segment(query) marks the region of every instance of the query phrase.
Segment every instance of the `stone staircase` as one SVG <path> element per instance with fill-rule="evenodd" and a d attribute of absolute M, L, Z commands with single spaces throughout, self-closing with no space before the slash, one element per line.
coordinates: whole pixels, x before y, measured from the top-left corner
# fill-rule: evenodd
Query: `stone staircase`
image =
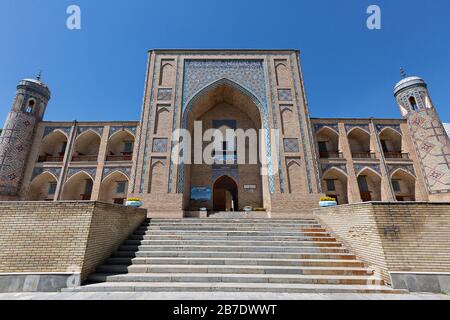
<path fill-rule="evenodd" d="M 177 291 L 266 292 L 276 292 L 303 293 L 312 292 L 335 293 L 401 293 L 385 285 L 382 279 L 374 274 L 372 270 L 350 253 L 313 219 L 290 220 L 284 219 L 236 219 L 202 218 L 204 219 L 157 219 L 147 220 L 95 273 L 90 276 L 86 285 L 72 290 L 93 292 L 100 291 L 120 292 L 143 291 L 160 292 Z"/>

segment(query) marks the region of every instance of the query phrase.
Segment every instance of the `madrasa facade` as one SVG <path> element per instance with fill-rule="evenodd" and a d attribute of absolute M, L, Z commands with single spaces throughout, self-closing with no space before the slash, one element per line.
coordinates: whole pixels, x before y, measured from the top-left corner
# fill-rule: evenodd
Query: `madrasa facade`
<path fill-rule="evenodd" d="M 151 217 L 191 217 L 200 211 L 217 212 L 252 210 L 273 217 L 294 216 L 317 207 L 321 197 L 328 196 L 336 199 L 339 205 L 372 201 L 394 202 L 399 201 L 440 202 L 450 201 L 450 141 L 431 99 L 426 82 L 418 77 L 404 77 L 395 85 L 393 93 L 402 116 L 396 119 L 354 118 L 310 118 L 298 50 L 151 50 L 148 54 L 147 74 L 140 121 L 58 122 L 44 120 L 45 111 L 51 96 L 50 88 L 39 78 L 20 81 L 0 139 L 0 201 L 38 201 L 93 200 L 121 204 L 128 198 L 140 198 Z M 243 154 L 237 147 L 236 137 L 225 132 L 244 132 Z M 246 159 L 257 153 L 257 161 L 239 161 L 241 154 Z M 223 133 L 222 138 L 214 136 L 214 131 Z M 212 161 L 203 160 L 205 154 L 211 156 Z"/>

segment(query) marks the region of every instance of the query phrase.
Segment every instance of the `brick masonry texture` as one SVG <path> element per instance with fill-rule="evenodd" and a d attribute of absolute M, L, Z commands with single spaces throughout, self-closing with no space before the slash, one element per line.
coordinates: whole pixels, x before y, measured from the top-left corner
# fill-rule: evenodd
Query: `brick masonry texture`
<path fill-rule="evenodd" d="M 354 253 L 361 259 L 381 271 L 382 276 L 387 282 L 391 282 L 389 272 L 421 272 L 450 273 L 450 203 L 423 203 L 418 202 L 392 203 L 372 202 L 317 209 L 314 210 L 314 216 Z"/>
<path fill-rule="evenodd" d="M 78 201 L 69 201 L 65 202 L 0 202 L 0 273 L 37 272 L 80 272 L 82 281 L 118 247 L 144 220 L 146 216 L 146 210 L 126 207 L 91 201 L 82 202 Z"/>

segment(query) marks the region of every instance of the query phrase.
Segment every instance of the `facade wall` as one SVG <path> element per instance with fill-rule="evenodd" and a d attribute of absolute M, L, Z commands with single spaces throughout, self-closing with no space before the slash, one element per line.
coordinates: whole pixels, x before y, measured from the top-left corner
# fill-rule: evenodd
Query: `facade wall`
<path fill-rule="evenodd" d="M 386 281 L 391 282 L 390 274 L 396 272 L 427 273 L 446 274 L 450 273 L 450 257 L 447 252 L 450 245 L 450 236 L 448 232 L 450 225 L 450 203 L 398 202 L 374 203 L 346 205 L 329 208 L 314 209 L 314 215 L 325 226 L 354 253 L 361 259 L 380 271 Z"/>
<path fill-rule="evenodd" d="M 38 120 L 26 142 L 27 156 L 18 158 L 24 165 L 22 184 L 18 195 L 0 194 L 0 200 L 99 200 L 118 203 L 128 197 L 142 198 L 146 209 L 156 216 L 183 216 L 183 210 L 196 210 L 200 207 L 212 208 L 212 201 L 194 204 L 190 198 L 191 187 L 212 187 L 216 179 L 223 175 L 229 175 L 238 182 L 240 210 L 246 205 L 265 208 L 269 214 L 282 215 L 315 208 L 321 195 L 337 197 L 339 204 L 354 203 L 369 200 L 393 201 L 398 200 L 436 201 L 450 201 L 450 194 L 443 189 L 446 182 L 445 161 L 448 145 L 436 143 L 432 157 L 417 145 L 421 135 L 444 128 L 437 124 L 438 116 L 430 106 L 425 113 L 428 120 L 418 127 L 413 123 L 420 113 L 408 120 L 392 119 L 310 119 L 298 52 L 293 50 L 154 50 L 149 52 L 141 118 L 139 122 L 41 122 L 46 105 L 39 105 Z M 180 162 L 177 146 L 181 140 L 171 136 L 175 129 L 191 129 L 193 121 L 199 119 L 205 121 L 204 128 L 211 128 L 211 121 L 236 119 L 240 129 L 253 128 L 268 130 L 258 143 L 267 165 L 210 166 L 206 165 L 186 166 Z M 118 194 L 116 186 L 119 181 L 127 181 L 127 192 Z M 133 141 L 133 152 L 124 153 L 124 141 Z M 13 109 L 24 101 L 19 90 Z M 444 141 L 439 132 L 431 138 L 448 143 L 448 138 Z M 7 144 L 1 143 L 0 153 L 7 154 Z M 423 105 L 432 103 L 427 95 Z M 271 136 L 270 130 L 278 131 L 278 136 Z M 368 184 L 368 190 L 363 190 L 360 184 Z M 259 175 L 260 168 L 270 173 Z M 239 112 L 229 113 L 236 106 Z M 17 168 L 18 175 L 22 176 L 21 168 Z M 256 186 L 250 192 L 248 186 Z M 20 122 L 13 119 L 10 124 Z M 434 165 L 436 176 L 431 169 Z M 28 85 L 36 86 L 35 81 Z M 440 149 L 442 154 L 435 155 Z"/>
<path fill-rule="evenodd" d="M 409 129 L 405 120 L 397 119 L 312 119 L 316 147 L 318 157 L 320 174 L 324 193 L 331 196 L 339 195 L 339 204 L 362 202 L 363 198 L 358 181 L 358 175 L 367 175 L 367 182 L 372 199 L 378 201 L 391 201 L 400 199 L 409 200 L 413 198 L 417 201 L 430 201 L 416 150 L 412 141 Z M 349 135 L 356 130 L 360 131 L 353 135 L 361 139 L 369 148 L 365 151 L 359 148 L 353 148 L 350 142 Z M 331 147 L 327 152 L 320 152 L 319 142 L 328 142 Z M 335 179 L 336 190 L 328 190 L 326 179 Z M 397 175 L 400 188 L 400 192 L 394 188 L 392 180 L 396 180 Z M 343 194 L 342 184 L 346 184 L 346 198 Z M 408 195 L 403 191 L 409 190 Z M 386 147 L 383 146 L 383 139 Z M 403 175 L 398 175 L 399 171 Z"/>
<path fill-rule="evenodd" d="M 84 202 L 74 201 L 72 202 L 0 202 L 0 265 L 0 273 L 57 273 L 79 273 L 82 281 L 118 247 L 144 220 L 146 216 L 146 211 L 142 209 L 137 209 L 97 202 Z"/>

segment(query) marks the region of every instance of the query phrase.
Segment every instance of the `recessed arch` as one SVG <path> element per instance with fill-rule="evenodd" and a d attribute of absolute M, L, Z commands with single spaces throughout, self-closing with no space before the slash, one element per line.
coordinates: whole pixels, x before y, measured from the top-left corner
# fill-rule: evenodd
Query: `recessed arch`
<path fill-rule="evenodd" d="M 73 175 L 64 183 L 63 190 L 61 197 L 62 200 L 91 200 L 92 194 L 92 190 L 94 181 L 93 177 L 83 170 L 78 172 Z"/>
<path fill-rule="evenodd" d="M 402 152 L 403 146 L 403 140 L 402 142 L 403 137 L 398 131 L 394 129 L 389 127 L 384 127 L 379 134 L 380 141 L 382 150 L 384 154 L 385 158 L 402 158 L 403 156 Z"/>
<path fill-rule="evenodd" d="M 316 136 L 317 146 L 319 153 L 320 158 L 340 158 L 339 147 L 339 133 L 332 128 L 327 126 L 324 126 L 316 132 Z"/>
<path fill-rule="evenodd" d="M 238 184 L 235 179 L 228 175 L 223 175 L 215 180 L 213 187 L 213 211 L 239 211 L 238 196 Z"/>
<path fill-rule="evenodd" d="M 392 185 L 396 200 L 399 201 L 416 201 L 416 191 L 418 188 L 416 187 L 417 179 L 413 174 L 406 170 L 402 168 L 398 168 L 394 170 L 390 176 L 390 180 Z"/>
<path fill-rule="evenodd" d="M 61 130 L 57 129 L 46 135 L 42 140 L 39 155 L 38 162 L 63 162 L 68 140 L 67 135 Z"/>
<path fill-rule="evenodd" d="M 213 147 L 211 147 L 212 141 L 203 143 L 203 152 L 207 147 L 211 148 L 211 159 L 214 165 L 209 165 L 204 161 L 200 163 L 194 161 L 194 152 L 184 153 L 185 157 L 191 157 L 190 161 L 186 160 L 178 172 L 178 190 L 183 193 L 183 208 L 190 211 L 205 207 L 210 210 L 214 209 L 212 197 L 203 201 L 202 199 L 192 198 L 190 192 L 196 188 L 208 188 L 212 191 L 214 182 L 209 177 L 217 177 L 226 173 L 230 176 L 237 177 L 244 173 L 246 178 L 239 187 L 239 194 L 244 197 L 235 201 L 241 206 L 263 207 L 263 188 L 269 188 L 268 178 L 261 176 L 261 161 L 255 160 L 261 149 L 261 143 L 265 143 L 265 139 L 260 139 L 259 131 L 264 125 L 264 118 L 262 106 L 256 96 L 242 86 L 233 81 L 223 78 L 208 85 L 199 90 L 187 104 L 183 116 L 184 127 L 190 132 L 192 138 L 194 131 L 194 123 L 199 120 L 202 124 L 203 134 L 212 129 L 219 130 L 222 134 L 225 129 L 241 129 L 241 132 L 249 132 L 242 144 L 238 144 L 226 137 L 214 141 Z M 237 163 L 236 158 L 240 150 L 242 155 L 245 147 L 245 164 Z M 223 171 L 219 168 L 224 165 L 232 166 Z M 244 185 L 251 186 L 244 190 Z"/>
<path fill-rule="evenodd" d="M 373 201 L 381 201 L 381 175 L 370 167 L 364 167 L 357 175 L 357 180 L 361 198 L 362 202 Z"/>
<path fill-rule="evenodd" d="M 132 159 L 133 152 L 135 140 L 135 136 L 128 130 L 122 130 L 116 132 L 110 136 L 108 140 L 106 156 L 106 161 L 131 161 Z"/>
<path fill-rule="evenodd" d="M 47 171 L 42 173 L 37 176 L 31 181 L 29 189 L 27 195 L 27 199 L 31 201 L 53 201 L 55 195 L 57 183 L 57 177 L 52 173 Z"/>
<path fill-rule="evenodd" d="M 353 158 L 372 158 L 373 156 L 371 152 L 371 135 L 365 130 L 359 127 L 354 127 L 348 132 L 347 136 Z"/>
<path fill-rule="evenodd" d="M 75 141 L 74 149 L 73 154 L 72 161 L 97 161 L 98 159 L 99 148 L 101 143 L 101 135 L 97 132 L 91 129 L 89 129 L 78 135 Z"/>
<path fill-rule="evenodd" d="M 126 200 L 128 192 L 128 188 L 130 180 L 124 173 L 118 170 L 115 170 L 106 176 L 102 181 L 100 186 L 99 195 L 99 200 L 105 202 L 119 204 L 123 204 Z"/>
<path fill-rule="evenodd" d="M 336 167 L 332 167 L 326 170 L 322 176 L 322 188 L 326 193 L 327 196 L 337 199 L 338 204 L 348 204 L 348 177 L 346 173 L 341 169 Z"/>
<path fill-rule="evenodd" d="M 202 97 L 207 93 L 221 86 L 228 86 L 233 88 L 250 98 L 257 107 L 260 112 L 259 118 L 260 116 L 261 123 L 265 124 L 264 117 L 263 106 L 262 104 L 255 94 L 253 94 L 251 90 L 248 89 L 242 85 L 234 81 L 227 78 L 222 78 L 215 81 L 205 86 L 196 92 L 186 105 L 183 111 L 183 124 L 185 129 L 186 123 L 188 113 L 189 113 L 198 100 Z"/>

